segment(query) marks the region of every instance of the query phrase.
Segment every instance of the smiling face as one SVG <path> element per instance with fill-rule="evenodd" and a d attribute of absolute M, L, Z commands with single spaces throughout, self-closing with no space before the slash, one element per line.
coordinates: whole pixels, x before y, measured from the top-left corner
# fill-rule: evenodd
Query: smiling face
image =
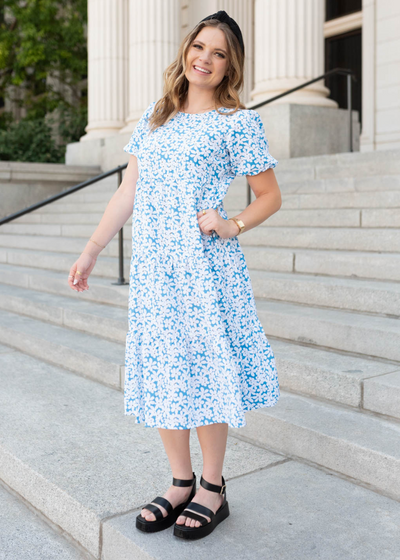
<path fill-rule="evenodd" d="M 192 43 L 188 51 L 186 62 L 187 67 L 185 75 L 191 85 L 208 89 L 215 89 L 220 83 L 226 74 L 228 66 L 228 51 L 224 31 L 215 27 L 207 26 L 202 28 Z"/>

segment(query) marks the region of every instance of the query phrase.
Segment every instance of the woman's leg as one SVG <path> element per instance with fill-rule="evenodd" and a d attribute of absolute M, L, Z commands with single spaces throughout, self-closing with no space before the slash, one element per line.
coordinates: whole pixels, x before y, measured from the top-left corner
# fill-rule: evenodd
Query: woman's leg
<path fill-rule="evenodd" d="M 158 428 L 171 468 L 173 477 L 181 479 L 193 479 L 193 472 L 191 462 L 189 442 L 190 438 L 190 429 L 184 430 Z M 178 487 L 171 485 L 163 497 L 169 501 L 174 508 L 181 503 L 182 503 L 189 497 L 192 487 Z M 143 507 L 141 514 L 148 521 L 154 521 L 155 517 L 153 513 Z M 163 513 L 164 517 L 167 515 L 167 511 L 161 506 L 157 504 Z"/>
<path fill-rule="evenodd" d="M 219 423 L 205 426 L 201 426 L 196 428 L 203 455 L 203 469 L 202 474 L 204 479 L 212 484 L 222 485 L 222 472 L 225 453 L 228 430 L 228 423 Z M 200 486 L 195 496 L 192 501 L 200 504 L 211 509 L 215 513 L 222 503 L 223 499 L 222 495 L 210 491 Z M 187 526 L 196 527 L 200 526 L 200 522 L 182 515 L 177 518 L 177 524 L 184 524 Z M 208 521 L 210 521 L 209 517 L 205 516 Z"/>

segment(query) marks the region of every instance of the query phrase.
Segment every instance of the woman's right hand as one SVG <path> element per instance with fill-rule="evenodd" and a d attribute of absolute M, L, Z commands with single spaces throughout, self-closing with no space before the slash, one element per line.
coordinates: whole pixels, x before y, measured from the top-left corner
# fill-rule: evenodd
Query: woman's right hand
<path fill-rule="evenodd" d="M 87 280 L 95 265 L 97 260 L 98 259 L 87 253 L 82 253 L 78 259 L 72 266 L 69 273 L 68 282 L 70 287 L 75 291 L 81 292 L 90 288 L 87 283 Z M 74 284 L 75 279 L 78 281 Z M 77 274 L 79 270 L 81 274 Z"/>

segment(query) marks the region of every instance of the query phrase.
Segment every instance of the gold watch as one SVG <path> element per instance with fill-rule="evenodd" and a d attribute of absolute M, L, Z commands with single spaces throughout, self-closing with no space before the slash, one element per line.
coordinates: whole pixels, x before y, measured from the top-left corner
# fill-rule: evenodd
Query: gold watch
<path fill-rule="evenodd" d="M 236 223 L 239 228 L 239 231 L 237 235 L 239 235 L 244 231 L 245 227 L 245 225 L 242 220 L 235 218 L 230 218 L 230 220 L 232 220 Z"/>

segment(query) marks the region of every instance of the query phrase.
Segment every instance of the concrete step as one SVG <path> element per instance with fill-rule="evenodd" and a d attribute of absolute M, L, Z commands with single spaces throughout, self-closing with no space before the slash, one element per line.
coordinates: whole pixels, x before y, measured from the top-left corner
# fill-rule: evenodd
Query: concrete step
<path fill-rule="evenodd" d="M 0 353 L 1 408 L 6 430 L 0 444 L 0 479 L 95 558 L 106 560 L 119 560 L 133 558 L 172 560 L 182 554 L 182 543 L 171 535 L 172 529 L 154 534 L 151 538 L 135 529 L 135 517 L 152 496 L 162 495 L 171 483 L 170 467 L 158 432 L 134 423 L 134 417 L 123 416 L 122 394 L 15 351 L 13 356 Z M 358 424 L 359 414 L 310 402 L 310 419 L 317 427 L 305 430 L 313 446 L 302 445 L 309 456 L 317 454 L 318 464 L 307 464 L 260 446 L 243 441 L 246 428 L 229 428 L 224 467 L 230 515 L 207 539 L 216 556 L 227 555 L 234 560 L 249 560 L 256 557 L 309 560 L 317 557 L 334 560 L 338 557 L 360 560 L 367 558 L 395 559 L 398 548 L 398 533 L 392 529 L 400 523 L 398 503 L 399 425 L 367 416 Z M 200 477 L 202 465 L 200 445 L 193 429 L 190 436 L 193 471 Z M 292 419 L 292 436 L 278 443 L 296 451 L 304 438 L 293 440 L 304 417 Z M 291 432 L 286 419 L 292 416 L 288 403 L 293 396 L 282 393 L 280 401 L 273 409 L 289 410 L 284 420 L 285 432 Z M 204 540 L 201 544 L 191 543 L 190 556 L 193 560 L 204 559 Z M 248 527 L 244 538 L 242 510 L 246 503 L 248 508 Z M 354 473 L 371 482 L 371 486 L 355 484 Z M 326 424 L 333 419 L 330 430 L 336 430 L 334 441 L 326 432 Z M 275 539 L 259 539 L 266 526 Z M 266 408 L 246 413 L 253 425 L 253 418 Z M 361 434 L 357 429 L 349 430 L 355 424 L 362 427 Z M 343 475 L 342 462 L 351 475 Z M 268 495 L 267 507 L 260 497 Z M 336 457 L 336 449 L 347 451 Z M 384 496 L 388 485 L 391 497 Z M 327 472 L 326 463 L 335 466 Z M 318 406 L 318 415 L 314 415 L 314 406 Z"/>
<path fill-rule="evenodd" d="M 34 511 L 26 505 L 23 501 L 0 485 L 0 558 L 8 560 L 18 560 L 29 559 L 36 560 L 43 559 L 72 560 L 83 560 L 89 557 L 80 551 L 74 546 L 58 531 L 52 528 Z"/>
<path fill-rule="evenodd" d="M 0 247 L 0 262 L 20 266 L 24 266 L 46 270 L 68 273 L 76 259 L 79 257 L 80 251 L 78 251 L 73 255 L 66 253 L 51 252 L 45 250 L 41 251 L 11 248 L 4 249 Z M 112 279 L 113 282 L 117 281 L 119 274 L 118 259 L 115 257 L 108 257 L 101 254 L 97 260 L 94 271 L 97 276 Z M 125 255 L 124 264 L 124 271 L 125 279 L 129 280 L 130 258 Z M 67 282 L 67 275 L 64 280 Z"/>
<path fill-rule="evenodd" d="M 68 328 L 73 329 L 114 341 L 124 343 L 128 327 L 128 302 L 126 301 L 125 308 L 86 301 L 81 297 L 83 293 L 70 292 L 77 297 L 69 297 L 36 291 L 11 285 L 0 284 L 0 309 Z"/>
<path fill-rule="evenodd" d="M 69 213 L 41 213 L 39 209 L 38 211 L 29 213 L 15 220 L 9 224 L 45 224 L 68 225 L 72 224 L 83 225 L 92 225 L 97 226 L 104 214 L 100 212 L 96 213 L 81 213 L 77 212 Z M 126 225 L 131 223 L 131 217 L 127 220 Z M 76 209 L 79 209 L 78 204 Z M 4 224 L 3 228 L 7 224 Z M 2 228 L 0 231 L 4 231 Z M 94 227 L 92 231 L 94 231 Z"/>
<path fill-rule="evenodd" d="M 383 209 L 400 208 L 400 190 L 398 191 L 376 192 L 349 192 L 327 193 L 308 193 L 298 194 L 294 193 L 290 195 L 284 194 L 281 210 L 299 209 Z M 108 199 L 98 202 L 72 202 L 71 195 L 60 200 L 45 206 L 39 209 L 41 214 L 70 213 L 103 213 L 108 203 Z M 244 185 L 241 192 L 237 193 L 231 193 L 230 190 L 224 200 L 224 206 L 227 210 L 231 208 L 242 208 L 246 203 L 246 191 Z"/>
<path fill-rule="evenodd" d="M 57 236 L 68 237 L 79 237 L 88 238 L 92 235 L 96 228 L 95 225 L 79 224 L 63 224 L 59 223 L 50 224 L 32 223 L 22 224 L 12 223 L 10 224 L 4 224 L 1 228 L 0 233 L 0 237 L 5 234 L 9 235 L 24 236 L 46 236 L 53 237 Z M 131 223 L 129 225 L 125 225 L 123 229 L 124 239 L 131 239 L 132 233 L 132 227 Z M 114 237 L 118 240 L 118 235 Z"/>
<path fill-rule="evenodd" d="M 116 278 L 107 278 L 91 274 L 89 281 L 89 290 L 81 293 L 73 292 L 69 286 L 65 272 L 59 272 L 52 270 L 19 266 L 15 266 L 10 264 L 0 264 L 0 277 L 3 284 L 24 288 L 56 295 L 64 296 L 75 299 L 77 296 L 82 303 L 82 295 L 84 292 L 84 297 L 85 301 L 91 301 L 95 303 L 109 304 L 127 309 L 129 285 L 117 285 L 113 284 Z M 94 273 L 100 261 L 98 261 L 93 272 Z"/>
<path fill-rule="evenodd" d="M 314 306 L 321 306 L 330 308 L 388 315 L 394 317 L 400 317 L 400 283 L 349 278 L 336 278 L 325 276 L 316 276 L 305 274 L 270 272 L 250 269 L 253 291 L 256 298 L 291 302 Z"/>
<path fill-rule="evenodd" d="M 287 173 L 291 172 L 294 174 L 298 172 L 308 171 L 310 177 L 317 179 L 325 179 L 355 177 L 377 175 L 382 174 L 382 166 L 384 163 L 384 174 L 399 174 L 400 162 L 400 149 L 392 149 L 373 152 L 350 152 L 313 156 L 307 156 L 296 158 L 292 158 L 281 160 L 276 170 Z"/>
<path fill-rule="evenodd" d="M 265 227 L 261 226 L 242 233 L 240 241 L 241 245 L 315 249 L 331 250 L 400 252 L 400 229 L 372 228 L 335 228 L 309 227 L 305 228 L 295 227 Z"/>
<path fill-rule="evenodd" d="M 280 388 L 298 394 L 352 407 L 362 411 L 381 413 L 388 419 L 400 419 L 400 364 L 384 362 L 374 359 L 361 358 L 350 355 L 269 338 L 275 356 Z"/>
<path fill-rule="evenodd" d="M 249 269 L 279 272 L 296 272 L 304 274 L 314 274 L 330 276 L 368 278 L 377 280 L 400 281 L 400 255 L 392 253 L 379 253 L 352 251 L 331 251 L 296 249 L 243 246 L 243 252 Z M 78 252 L 72 257 L 63 253 L 0 247 L 0 263 L 65 272 L 69 271 L 73 262 L 79 256 Z M 97 261 L 94 271 L 95 275 L 114 279 L 118 278 L 118 259 L 114 257 L 105 257 L 102 252 Z M 129 280 L 129 272 L 130 258 L 125 252 L 125 278 Z"/>
<path fill-rule="evenodd" d="M 278 371 L 283 371 L 282 381 L 284 388 L 318 397 L 400 418 L 400 364 L 361 359 L 353 356 L 343 356 L 310 347 L 303 347 L 292 343 L 274 340 L 272 344 L 277 360 Z M 11 335 L 7 330 L 7 325 L 3 324 L 3 342 L 14 345 L 13 339 L 19 339 L 17 349 L 32 353 L 31 347 L 33 343 L 29 335 L 26 348 L 26 330 L 19 331 L 20 319 L 13 314 L 25 315 L 37 321 L 32 327 L 37 342 L 43 330 L 45 340 L 37 344 L 42 349 L 49 345 L 48 334 L 48 326 L 42 324 L 42 320 L 63 327 L 73 329 L 114 341 L 123 345 L 128 327 L 127 320 L 127 301 L 124 308 L 113 307 L 85 300 L 89 292 L 83 293 L 74 298 L 40 292 L 19 287 L 0 284 L 0 309 L 11 313 Z M 278 311 L 273 319 L 278 323 L 280 337 L 285 327 L 289 331 L 292 321 Z M 354 327 L 351 333 L 354 339 L 362 337 L 365 332 Z M 54 332 L 50 341 L 54 346 L 63 330 Z M 331 325 L 328 317 L 326 322 L 331 329 L 337 345 L 340 341 L 335 330 Z M 73 338 L 69 345 L 69 354 L 74 355 Z M 376 402 L 373 397 L 374 391 L 380 394 L 380 399 Z M 364 389 L 368 400 L 364 406 L 362 395 Z M 90 351 L 95 354 L 95 342 L 91 341 Z M 305 339 L 307 331 L 301 331 L 300 339 Z M 122 346 L 118 352 L 123 362 Z M 110 376 L 115 372 L 112 365 Z M 96 375 L 93 369 L 91 377 Z M 271 314 L 267 312 L 268 321 Z M 34 354 L 43 357 L 42 353 Z M 375 389 L 366 390 L 370 386 Z M 261 302 L 257 301 L 258 309 Z M 96 380 L 103 381 L 98 376 Z"/>
<path fill-rule="evenodd" d="M 400 223 L 400 209 L 296 209 L 286 210 L 282 209 L 268 218 L 262 225 L 268 227 L 337 227 L 398 228 Z M 103 213 L 92 213 L 44 214 L 30 213 L 16 220 L 11 224 L 3 224 L 1 231 L 5 233 L 31 233 L 40 232 L 39 225 L 56 224 L 60 229 L 56 231 L 64 232 L 63 228 L 70 225 L 85 226 L 89 236 L 95 229 L 88 226 L 97 226 L 102 218 Z M 229 209 L 228 216 L 239 214 L 242 210 L 243 208 Z M 131 225 L 132 221 L 130 217 L 124 226 Z M 20 226 L 15 229 L 7 229 L 7 226 Z M 74 235 L 69 232 L 65 235 Z"/>
<path fill-rule="evenodd" d="M 313 307 L 291 303 L 260 300 L 256 302 L 258 316 L 263 326 L 265 333 L 269 336 L 300 343 L 304 343 L 322 348 L 354 353 L 359 355 L 385 359 L 400 362 L 400 320 L 392 318 L 325 308 Z"/>
<path fill-rule="evenodd" d="M 306 460 L 328 468 L 359 481 L 396 499 L 400 500 L 400 422 L 390 421 L 365 414 L 333 404 L 318 402 L 308 397 L 285 393 L 276 406 L 249 412 L 246 417 L 247 425 L 241 429 L 241 434 L 246 440 L 258 445 L 273 449 L 291 457 Z"/>
<path fill-rule="evenodd" d="M 249 269 L 263 270 L 281 272 L 295 272 L 309 274 L 315 274 L 338 277 L 350 277 L 367 278 L 379 280 L 400 281 L 400 255 L 393 253 L 382 253 L 362 251 L 340 251 L 275 248 L 257 247 L 244 245 L 242 249 Z"/>
<path fill-rule="evenodd" d="M 260 227 L 242 233 L 240 241 L 241 245 L 311 249 L 383 252 L 400 253 L 400 228 L 351 228 L 287 227 Z M 0 246 L 4 247 L 55 251 L 67 253 L 80 253 L 86 245 L 88 238 L 93 232 L 95 228 L 91 226 L 62 226 L 63 231 L 73 233 L 74 236 L 65 237 L 60 235 L 32 235 L 0 233 Z M 116 236 L 102 252 L 106 256 L 116 256 L 118 248 L 118 237 Z M 128 256 L 131 247 L 130 234 L 131 228 L 127 226 L 124 230 L 125 245 L 124 250 Z M 15 225 L 8 226 L 12 229 L 25 226 Z M 45 225 L 49 228 L 57 228 L 57 225 Z M 75 234 L 81 234 L 81 238 Z"/>
<path fill-rule="evenodd" d="M 124 377 L 124 345 L 99 338 L 81 331 L 75 331 L 68 328 L 8 312 L 3 310 L 0 317 L 0 343 L 4 344 L 47 362 L 54 364 L 118 390 L 123 387 Z M 98 317 L 99 321 L 107 321 L 107 319 Z"/>
<path fill-rule="evenodd" d="M 289 302 L 347 310 L 385 315 L 395 317 L 400 317 L 400 283 L 354 279 L 336 278 L 287 273 L 268 272 L 249 269 L 254 294 L 256 298 Z M 21 275 L 21 271 L 14 269 L 10 270 L 5 266 L 0 265 L 1 281 L 6 284 L 15 285 L 15 277 Z M 54 293 L 64 294 L 70 297 L 75 297 L 75 293 L 68 287 L 64 274 L 60 279 L 65 289 L 61 291 L 50 290 Z M 89 282 L 89 290 L 84 297 L 105 286 L 110 286 L 110 281 L 101 281 L 90 288 L 93 276 Z M 128 292 L 128 286 L 116 286 L 112 293 L 116 295 L 123 293 L 127 296 Z M 114 305 L 114 300 L 108 298 L 107 301 L 100 300 L 101 303 L 110 303 Z M 23 287 L 33 285 L 27 282 L 17 284 Z M 128 301 L 124 301 L 125 308 Z"/>
<path fill-rule="evenodd" d="M 400 361 L 400 320 L 395 318 L 328 308 L 324 307 L 308 307 L 303 304 L 257 299 L 256 302 L 258 314 L 267 335 L 299 343 L 305 343 L 315 346 L 395 361 Z M 79 294 L 80 301 L 84 300 L 90 290 Z M 93 285 L 91 295 L 97 288 Z M 125 327 L 125 322 L 121 327 L 120 333 Z"/>
<path fill-rule="evenodd" d="M 388 175 L 378 175 L 354 177 L 328 178 L 322 179 L 306 179 L 302 181 L 291 172 L 289 176 L 284 170 L 281 174 L 277 167 L 276 174 L 280 189 L 284 196 L 288 195 L 304 193 L 322 193 L 355 192 L 367 192 L 371 191 L 378 192 L 386 192 L 400 189 L 400 174 Z"/>
<path fill-rule="evenodd" d="M 288 196 L 284 196 L 281 209 L 312 209 L 357 208 L 361 209 L 370 208 L 382 208 L 384 209 L 400 207 L 400 191 L 389 191 L 385 192 L 351 192 L 345 193 L 341 192 L 337 193 L 313 193 L 295 194 Z"/>
<path fill-rule="evenodd" d="M 35 251 L 47 251 L 68 254 L 72 253 L 76 255 L 71 264 L 79 256 L 84 249 L 88 241 L 89 236 L 79 237 L 67 237 L 59 235 L 27 235 L 5 234 L 0 234 L 0 247 L 34 250 Z M 118 257 L 118 233 L 101 252 L 101 257 Z M 132 247 L 131 235 L 127 232 L 124 232 L 124 256 L 130 258 Z M 73 228 L 75 226 L 64 226 Z M 58 226 L 48 226 L 52 228 Z M 91 228 L 93 233 L 95 228 Z"/>

